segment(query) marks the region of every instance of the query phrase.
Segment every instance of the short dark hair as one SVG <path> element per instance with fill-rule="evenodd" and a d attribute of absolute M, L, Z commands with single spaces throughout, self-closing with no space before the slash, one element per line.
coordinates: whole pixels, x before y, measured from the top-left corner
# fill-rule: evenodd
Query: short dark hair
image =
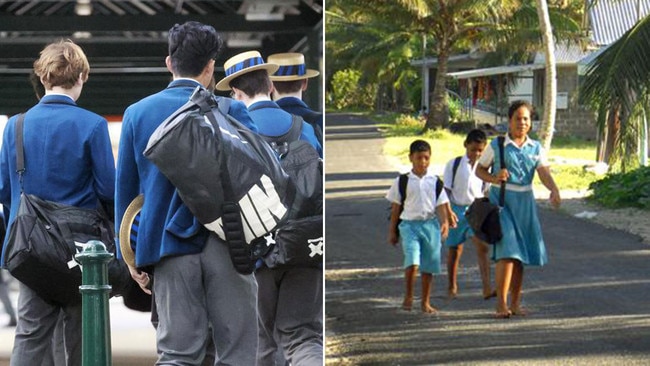
<path fill-rule="evenodd" d="M 249 98 L 259 94 L 263 94 L 267 95 L 271 89 L 271 82 L 267 70 L 261 69 L 243 74 L 230 81 L 230 87 L 233 87 L 243 91 Z"/>
<path fill-rule="evenodd" d="M 508 120 L 510 120 L 514 114 L 518 109 L 522 107 L 526 107 L 529 111 L 529 112 L 531 116 L 531 119 L 534 112 L 534 108 L 531 103 L 525 100 L 516 100 L 511 103 L 509 107 L 508 114 Z"/>
<path fill-rule="evenodd" d="M 468 133 L 464 142 L 467 144 L 472 143 L 486 143 L 487 141 L 487 136 L 484 131 L 483 131 L 479 129 L 473 129 Z"/>
<path fill-rule="evenodd" d="M 283 81 L 273 81 L 273 85 L 278 92 L 282 94 L 293 93 L 297 92 L 302 90 L 302 86 L 305 79 L 299 79 L 301 80 Z"/>
<path fill-rule="evenodd" d="M 410 148 L 410 155 L 411 155 L 418 152 L 431 152 L 431 147 L 429 143 L 423 140 L 416 140 L 411 143 Z"/>
<path fill-rule="evenodd" d="M 171 59 L 171 67 L 174 73 L 180 76 L 199 76 L 209 61 L 216 58 L 220 51 L 223 44 L 223 40 L 213 27 L 196 21 L 189 21 L 182 24 L 176 24 L 169 30 L 168 39 L 168 53 Z"/>

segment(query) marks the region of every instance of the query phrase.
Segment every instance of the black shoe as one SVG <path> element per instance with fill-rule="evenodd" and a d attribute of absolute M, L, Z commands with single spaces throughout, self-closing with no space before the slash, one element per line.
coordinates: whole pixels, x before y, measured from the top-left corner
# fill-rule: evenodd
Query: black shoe
<path fill-rule="evenodd" d="M 8 327 L 15 327 L 17 324 L 17 320 L 15 319 L 11 319 L 7 326 Z"/>

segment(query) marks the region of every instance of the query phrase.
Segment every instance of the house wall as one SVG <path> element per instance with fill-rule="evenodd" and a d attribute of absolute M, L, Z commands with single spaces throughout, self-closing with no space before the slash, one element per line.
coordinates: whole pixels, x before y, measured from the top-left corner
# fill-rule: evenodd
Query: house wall
<path fill-rule="evenodd" d="M 558 93 L 567 93 L 568 101 L 568 109 L 556 109 L 555 135 L 562 136 L 574 136 L 594 140 L 597 136 L 597 131 L 595 121 L 595 113 L 583 106 L 578 105 L 578 75 L 576 66 L 564 66 L 560 65 L 557 69 L 557 87 Z"/>

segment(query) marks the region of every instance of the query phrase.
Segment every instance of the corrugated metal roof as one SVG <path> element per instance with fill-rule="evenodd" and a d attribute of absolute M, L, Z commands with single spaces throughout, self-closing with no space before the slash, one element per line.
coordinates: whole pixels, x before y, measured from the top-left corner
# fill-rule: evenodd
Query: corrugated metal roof
<path fill-rule="evenodd" d="M 591 52 L 587 51 L 583 51 L 580 45 L 574 44 L 569 44 L 563 43 L 561 44 L 555 44 L 555 59 L 556 65 L 571 65 L 575 64 Z M 543 52 L 537 52 L 534 59 L 533 63 L 545 64 L 545 56 Z"/>
<path fill-rule="evenodd" d="M 636 23 L 650 13 L 650 0 L 633 0 L 611 1 L 599 1 L 590 9 L 589 14 L 591 25 L 592 34 L 591 39 L 597 46 L 607 45 L 615 41 L 619 38 Z"/>
<path fill-rule="evenodd" d="M 466 79 L 471 78 L 506 74 L 513 73 L 517 73 L 527 71 L 535 70 L 544 68 L 546 66 L 543 64 L 527 64 L 525 65 L 521 65 L 503 66 L 493 67 L 478 69 L 456 72 L 447 73 L 447 76 L 456 79 Z"/>

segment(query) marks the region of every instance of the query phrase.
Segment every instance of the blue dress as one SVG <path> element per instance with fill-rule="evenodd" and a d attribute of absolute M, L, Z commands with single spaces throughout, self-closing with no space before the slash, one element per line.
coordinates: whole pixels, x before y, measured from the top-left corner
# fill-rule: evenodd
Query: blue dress
<path fill-rule="evenodd" d="M 529 138 L 521 147 L 506 143 L 504 153 L 507 168 L 510 175 L 506 190 L 504 207 L 501 211 L 500 218 L 503 235 L 502 240 L 494 244 L 493 259 L 497 261 L 501 259 L 515 259 L 521 261 L 523 265 L 542 266 L 548 262 L 547 254 L 538 217 L 537 208 L 532 186 L 535 171 L 539 165 L 542 148 L 540 143 Z M 500 158 L 498 152 L 497 140 L 495 138 L 491 143 L 494 154 L 494 166 L 500 169 Z M 490 189 L 489 197 L 491 202 L 498 203 L 500 187 L 493 185 Z"/>

